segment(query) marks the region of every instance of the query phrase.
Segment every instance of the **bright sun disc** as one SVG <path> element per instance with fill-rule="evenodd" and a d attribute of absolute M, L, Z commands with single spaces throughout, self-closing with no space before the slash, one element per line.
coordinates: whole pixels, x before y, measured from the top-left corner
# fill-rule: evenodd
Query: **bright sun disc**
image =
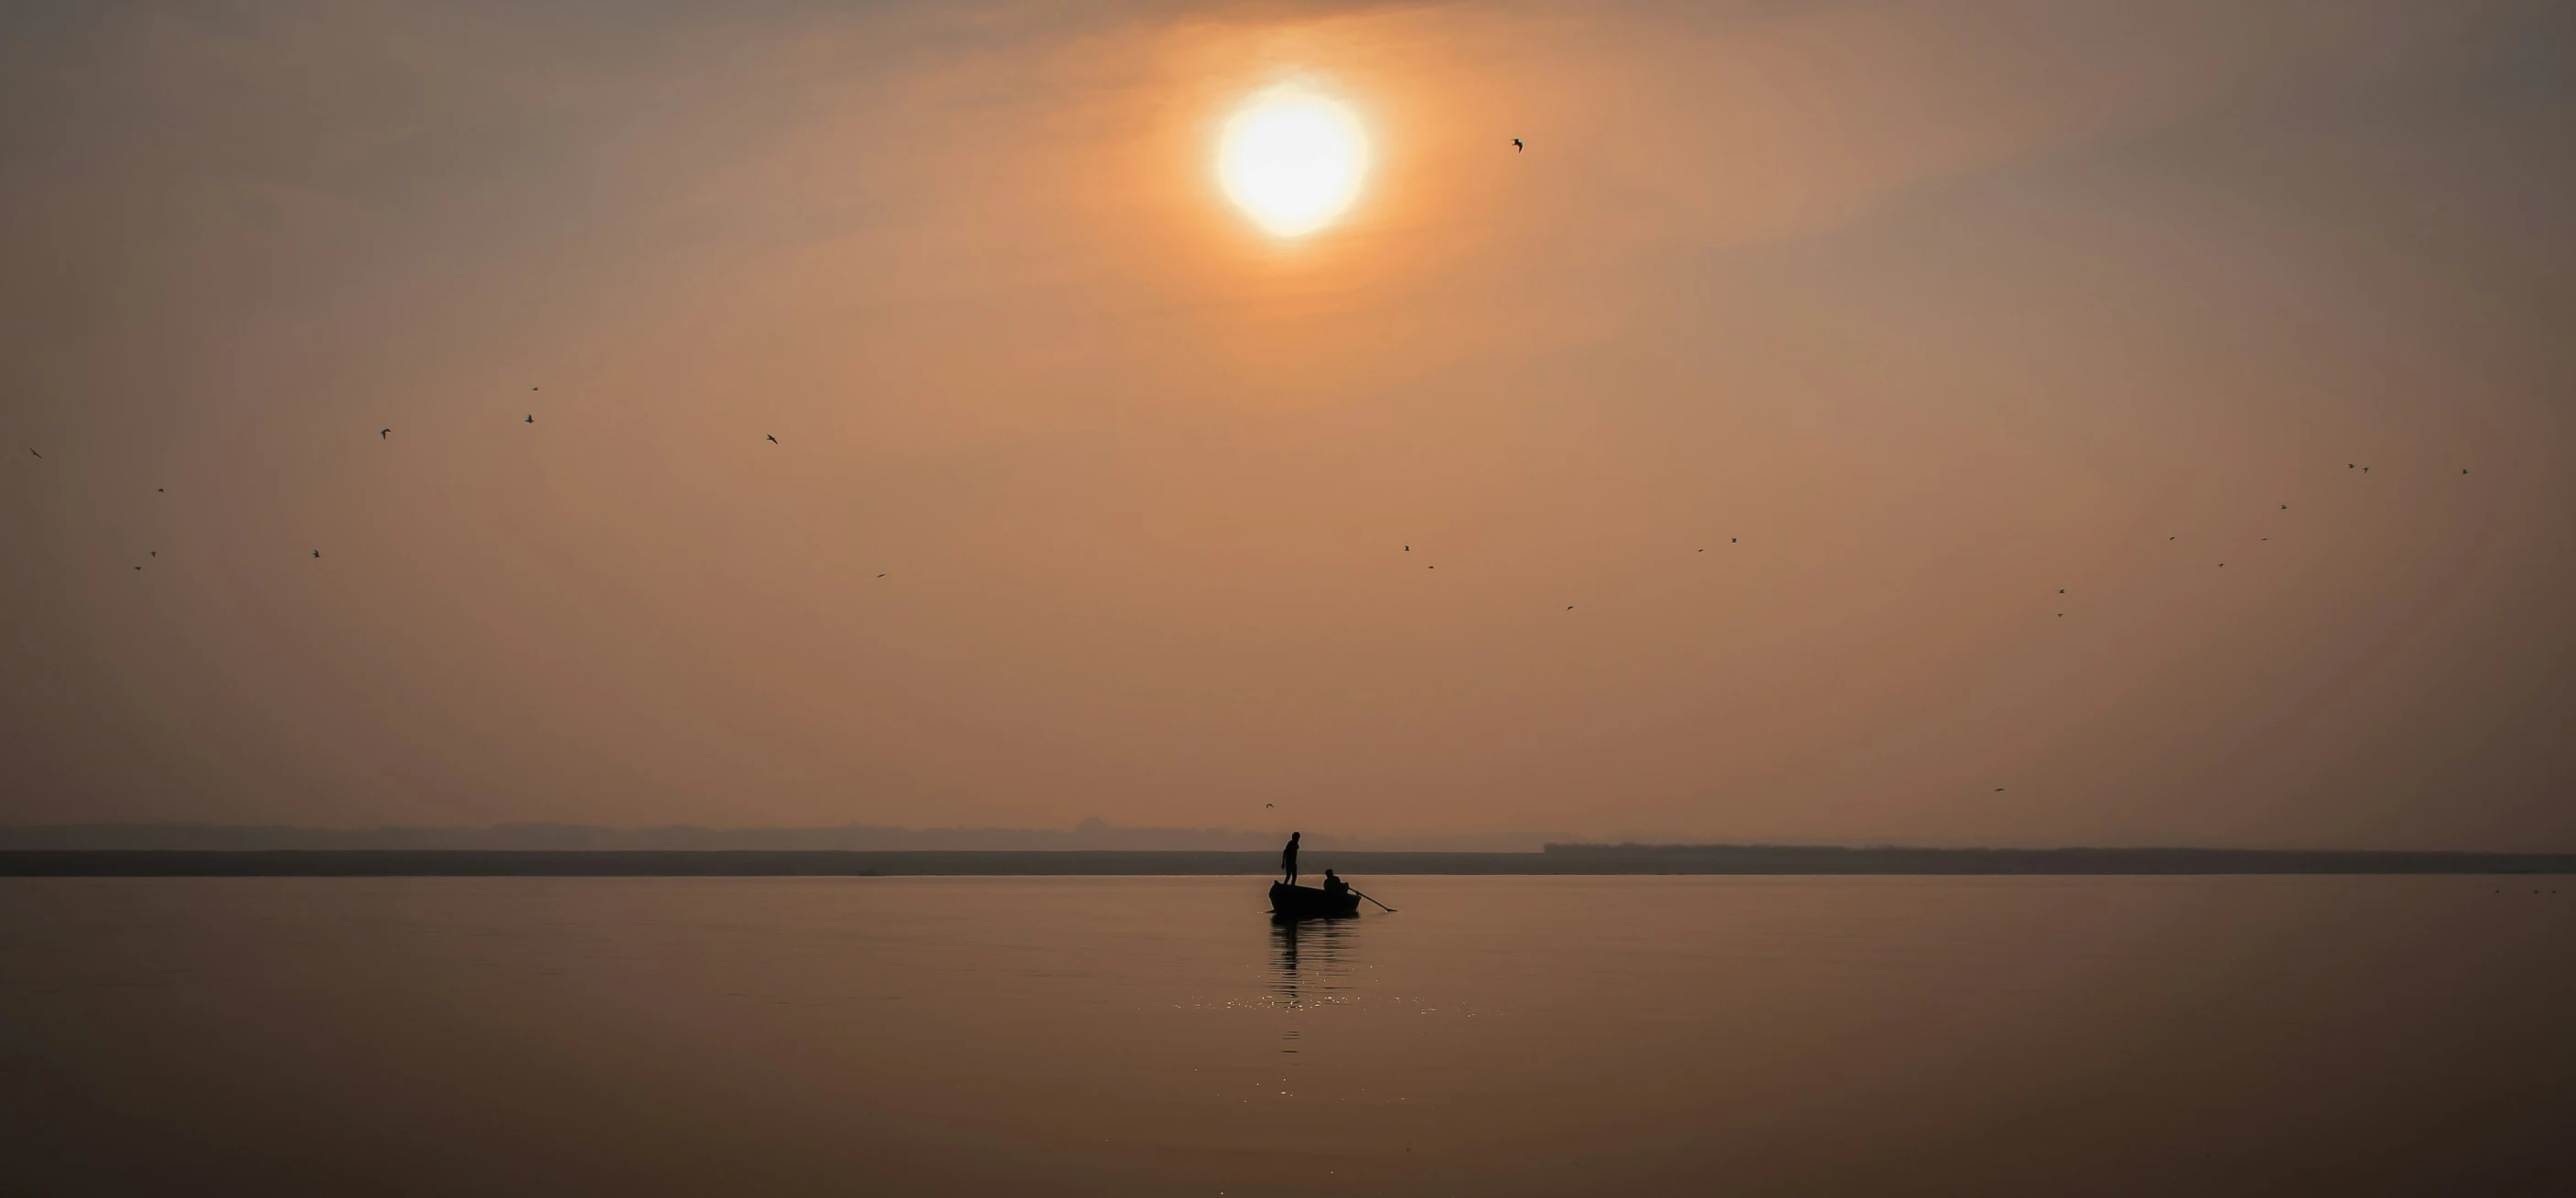
<path fill-rule="evenodd" d="M 1226 124 L 1219 146 L 1218 175 L 1229 197 L 1259 224 L 1274 235 L 1292 237 L 1315 231 L 1340 214 L 1355 198 L 1368 164 L 1368 141 L 1357 120 L 1342 105 L 1293 85 L 1283 85 L 1258 95 Z"/>

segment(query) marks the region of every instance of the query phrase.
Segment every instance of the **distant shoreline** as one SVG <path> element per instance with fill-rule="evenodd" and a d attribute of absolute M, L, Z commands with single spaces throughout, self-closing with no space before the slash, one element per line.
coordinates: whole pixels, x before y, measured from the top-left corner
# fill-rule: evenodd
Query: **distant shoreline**
<path fill-rule="evenodd" d="M 973 850 L 0 850 L 0 877 L 772 876 L 1256 876 L 1276 873 L 1277 855 L 1267 851 Z M 1551 845 L 1541 852 L 1308 851 L 1304 865 L 1311 874 L 1328 867 L 1359 875 L 1881 875 L 1902 876 L 2191 875 L 2479 875 L 2576 873 L 2576 854 L 2160 848 L 1979 849 L 1859 848 L 1748 845 L 1672 846 Z"/>

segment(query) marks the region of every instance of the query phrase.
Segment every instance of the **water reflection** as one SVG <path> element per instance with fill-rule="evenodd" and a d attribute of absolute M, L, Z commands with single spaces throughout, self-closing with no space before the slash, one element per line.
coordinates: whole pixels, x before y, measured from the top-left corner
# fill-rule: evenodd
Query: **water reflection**
<path fill-rule="evenodd" d="M 1349 958 L 1357 943 L 1361 920 L 1329 919 L 1325 920 L 1278 920 L 1271 923 L 1272 962 L 1270 988 L 1276 1000 L 1290 1007 L 1346 1001 L 1351 969 Z"/>

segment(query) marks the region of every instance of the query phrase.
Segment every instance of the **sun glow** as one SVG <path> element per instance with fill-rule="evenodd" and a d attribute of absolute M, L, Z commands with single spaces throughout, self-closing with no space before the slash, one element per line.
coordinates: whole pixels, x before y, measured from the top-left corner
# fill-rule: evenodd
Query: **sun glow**
<path fill-rule="evenodd" d="M 1226 124 L 1218 146 L 1218 176 L 1228 196 L 1258 224 L 1277 237 L 1296 237 L 1315 231 L 1339 216 L 1355 198 L 1368 168 L 1368 138 L 1355 117 L 1342 104 L 1291 83 L 1257 94 Z"/>

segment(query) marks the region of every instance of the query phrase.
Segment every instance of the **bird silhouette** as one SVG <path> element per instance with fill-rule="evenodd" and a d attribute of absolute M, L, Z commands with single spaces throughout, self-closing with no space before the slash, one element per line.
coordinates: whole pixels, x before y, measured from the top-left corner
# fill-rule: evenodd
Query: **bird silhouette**
<path fill-rule="evenodd" d="M 1738 542 L 1741 538 L 1730 537 L 1730 543 L 1734 543 Z"/>
<path fill-rule="evenodd" d="M 1574 605 L 1567 605 L 1566 610 L 1574 610 Z"/>
<path fill-rule="evenodd" d="M 776 444 L 778 439 L 773 435 L 768 435 L 766 439 L 771 443 Z"/>
<path fill-rule="evenodd" d="M 316 549 L 312 551 L 312 557 L 318 559 L 322 556 L 319 550 Z"/>
<path fill-rule="evenodd" d="M 2057 617 L 2062 618 L 2065 613 L 2061 612 L 2056 613 Z"/>
<path fill-rule="evenodd" d="M 156 493 L 166 493 L 166 488 L 156 488 Z"/>
<path fill-rule="evenodd" d="M 148 551 L 148 556 L 152 557 L 157 558 L 157 551 Z"/>
<path fill-rule="evenodd" d="M 532 424 L 534 419 L 532 414 L 528 414 L 523 422 Z"/>
<path fill-rule="evenodd" d="M 1265 809 L 1274 808 L 1276 804 L 1270 803 L 1265 803 L 1264 805 Z"/>
<path fill-rule="evenodd" d="M 880 578 L 886 577 L 886 574 L 882 572 L 876 576 Z"/>
<path fill-rule="evenodd" d="M 2467 475 L 2471 472 L 2469 470 L 2464 468 L 2459 472 L 2463 475 Z"/>
<path fill-rule="evenodd" d="M 1410 548 L 1409 544 L 1405 544 L 1403 548 L 1405 552 L 1409 552 Z"/>
<path fill-rule="evenodd" d="M 2365 473 L 2369 473 L 2371 468 L 2366 466 L 2361 468 L 2362 472 Z"/>
<path fill-rule="evenodd" d="M 2221 562 L 2217 564 L 2219 568 L 2223 568 L 2226 564 L 2225 562 Z"/>
<path fill-rule="evenodd" d="M 29 451 L 31 455 L 40 459 L 42 458 L 42 455 L 31 447 Z"/>
<path fill-rule="evenodd" d="M 2058 593 L 2063 594 L 2067 593 L 2066 588 L 2060 588 Z"/>
<path fill-rule="evenodd" d="M 1515 137 L 1511 140 L 1517 152 L 1525 151 L 1525 146 L 1522 139 Z"/>
<path fill-rule="evenodd" d="M 2280 505 L 2280 510 L 2289 510 L 2289 505 L 2285 504 Z"/>
<path fill-rule="evenodd" d="M 389 439 L 390 427 L 380 429 L 380 440 Z"/>
<path fill-rule="evenodd" d="M 2002 787 L 1995 787 L 1995 792 L 1999 793 L 2004 792 L 2006 788 Z"/>
<path fill-rule="evenodd" d="M 135 565 L 133 568 L 134 570 L 139 571 L 144 568 L 140 565 Z"/>

